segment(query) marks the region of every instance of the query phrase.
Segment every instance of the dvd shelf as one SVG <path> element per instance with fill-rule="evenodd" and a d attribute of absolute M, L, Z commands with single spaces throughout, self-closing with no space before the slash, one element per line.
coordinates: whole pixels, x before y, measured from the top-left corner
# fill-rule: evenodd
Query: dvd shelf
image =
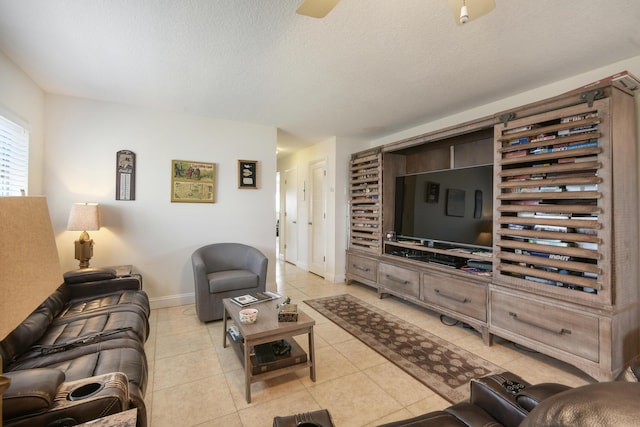
<path fill-rule="evenodd" d="M 584 104 L 554 111 L 552 115 L 524 119 L 509 125 L 496 127 L 497 160 L 499 181 L 496 190 L 497 210 L 496 224 L 499 270 L 500 275 L 587 294 L 594 296 L 604 290 L 605 270 L 600 262 L 604 257 L 602 214 L 611 211 L 610 203 L 602 191 L 603 180 L 607 175 L 608 138 L 603 138 L 603 120 L 606 101 L 600 101 L 590 107 Z M 575 294 L 566 293 L 565 298 L 575 300 Z"/>
<path fill-rule="evenodd" d="M 502 120 L 494 126 L 494 267 L 489 297 L 491 333 L 573 364 L 598 380 L 605 381 L 615 378 L 629 359 L 640 350 L 637 331 L 640 326 L 638 279 L 638 203 L 636 114 L 632 92 L 613 85 L 604 85 L 595 91 L 581 94 L 574 92 L 499 115 Z"/>
<path fill-rule="evenodd" d="M 350 164 L 350 247 L 379 254 L 381 250 L 382 234 L 381 228 L 382 208 L 381 186 L 382 176 L 382 156 L 380 150 L 370 150 L 353 155 Z"/>

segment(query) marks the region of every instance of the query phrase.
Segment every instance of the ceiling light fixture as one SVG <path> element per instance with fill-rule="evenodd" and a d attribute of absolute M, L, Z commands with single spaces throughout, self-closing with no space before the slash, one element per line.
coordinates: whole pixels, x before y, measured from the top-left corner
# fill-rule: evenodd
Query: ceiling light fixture
<path fill-rule="evenodd" d="M 496 6 L 495 4 L 495 0 L 448 0 L 451 7 L 452 14 L 455 21 L 456 25 L 461 26 L 470 23 L 494 10 Z"/>
<path fill-rule="evenodd" d="M 468 22 L 469 18 L 468 9 L 466 5 L 466 0 L 464 0 L 460 11 L 460 15 L 459 20 L 460 24 L 464 24 Z"/>

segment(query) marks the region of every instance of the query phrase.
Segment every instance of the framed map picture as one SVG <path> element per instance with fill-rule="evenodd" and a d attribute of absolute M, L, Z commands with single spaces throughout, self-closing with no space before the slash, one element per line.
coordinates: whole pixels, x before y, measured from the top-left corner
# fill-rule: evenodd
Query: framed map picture
<path fill-rule="evenodd" d="M 215 203 L 216 175 L 216 164 L 212 163 L 178 160 L 172 160 L 171 198 L 171 202 L 211 203 Z"/>
<path fill-rule="evenodd" d="M 238 188 L 243 189 L 257 189 L 257 161 L 249 160 L 238 160 Z"/>

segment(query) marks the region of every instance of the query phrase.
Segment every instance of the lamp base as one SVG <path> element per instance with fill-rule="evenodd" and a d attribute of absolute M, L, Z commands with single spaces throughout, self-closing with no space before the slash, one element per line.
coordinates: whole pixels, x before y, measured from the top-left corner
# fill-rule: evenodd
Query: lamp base
<path fill-rule="evenodd" d="M 79 240 L 75 241 L 75 259 L 80 260 L 79 268 L 89 268 L 89 262 L 93 255 L 93 248 L 94 242 L 89 237 L 85 230 L 81 235 Z M 86 239 L 84 238 L 86 234 Z"/>

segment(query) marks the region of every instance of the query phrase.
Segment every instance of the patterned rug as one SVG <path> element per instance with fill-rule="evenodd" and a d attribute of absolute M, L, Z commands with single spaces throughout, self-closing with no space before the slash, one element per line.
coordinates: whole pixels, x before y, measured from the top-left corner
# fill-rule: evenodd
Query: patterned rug
<path fill-rule="evenodd" d="M 345 294 L 335 296 L 303 301 L 308 305 L 344 329 L 450 402 L 456 403 L 469 399 L 469 381 L 473 379 L 504 371 L 504 369 L 403 320 L 350 295 Z"/>

